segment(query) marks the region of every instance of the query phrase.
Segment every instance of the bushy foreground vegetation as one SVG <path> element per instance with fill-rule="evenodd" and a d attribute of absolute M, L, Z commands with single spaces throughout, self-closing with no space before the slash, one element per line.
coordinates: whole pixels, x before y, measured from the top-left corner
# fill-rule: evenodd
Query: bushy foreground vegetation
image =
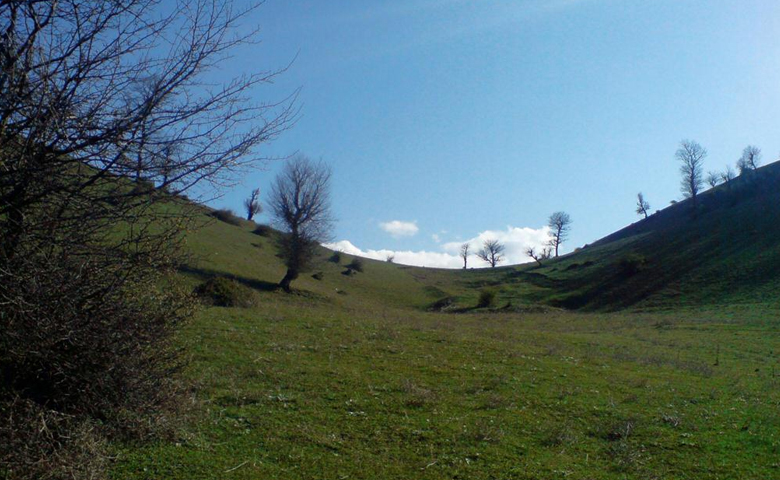
<path fill-rule="evenodd" d="M 237 171 L 257 163 L 256 150 L 288 127 L 295 114 L 291 102 L 261 103 L 252 89 L 276 76 L 275 72 L 224 78 L 224 88 L 206 86 L 203 77 L 216 70 L 232 49 L 250 40 L 251 35 L 238 34 L 240 21 L 258 5 L 235 8 L 213 0 L 192 0 L 168 9 L 159 2 L 139 0 L 112 2 L 88 0 L 76 2 L 30 1 L 3 2 L 0 11 L 0 99 L 0 399 L 0 479 L 94 479 L 104 477 L 108 459 L 104 446 L 111 441 L 133 441 L 163 438 L 173 430 L 168 425 L 186 399 L 176 379 L 182 358 L 174 335 L 190 309 L 190 296 L 175 277 L 182 239 L 200 208 L 183 200 L 183 192 L 209 193 L 212 186 L 229 184 Z M 228 212 L 216 212 L 223 220 L 236 223 Z"/>

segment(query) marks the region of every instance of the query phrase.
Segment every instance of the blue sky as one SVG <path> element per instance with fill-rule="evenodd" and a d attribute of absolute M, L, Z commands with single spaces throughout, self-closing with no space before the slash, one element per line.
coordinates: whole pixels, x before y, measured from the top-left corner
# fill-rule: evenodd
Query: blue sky
<path fill-rule="evenodd" d="M 552 211 L 565 210 L 575 222 L 563 252 L 593 241 L 638 219 L 634 211 L 635 195 L 642 190 L 654 210 L 681 196 L 674 153 L 681 139 L 694 139 L 709 149 L 706 170 L 720 170 L 736 161 L 746 144 L 759 145 L 765 164 L 779 157 L 780 73 L 780 4 L 775 0 L 532 0 L 504 1 L 426 0 L 389 2 L 268 0 L 252 19 L 260 25 L 260 44 L 241 49 L 222 70 L 225 75 L 281 67 L 296 58 L 290 69 L 272 85 L 256 90 L 257 101 L 273 101 L 301 87 L 299 122 L 261 152 L 272 157 L 299 151 L 333 166 L 334 239 L 379 259 L 392 250 L 403 263 L 457 266 L 447 255 L 459 241 L 497 236 L 512 243 L 509 262 L 525 261 L 518 249 L 541 240 L 538 234 Z M 253 173 L 211 205 L 237 209 L 251 188 L 260 187 L 264 195 L 281 162 L 273 162 Z M 395 221 L 407 235 L 381 226 Z"/>

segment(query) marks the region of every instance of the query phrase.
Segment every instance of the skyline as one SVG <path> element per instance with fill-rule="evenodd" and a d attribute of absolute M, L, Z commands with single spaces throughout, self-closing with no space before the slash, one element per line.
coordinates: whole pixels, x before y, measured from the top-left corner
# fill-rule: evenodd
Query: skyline
<path fill-rule="evenodd" d="M 337 220 L 333 243 L 384 259 L 387 251 L 396 252 L 396 263 L 407 257 L 427 266 L 452 266 L 453 245 L 494 234 L 516 243 L 506 262 L 514 264 L 522 241 L 539 241 L 550 213 L 563 209 L 574 219 L 570 241 L 562 245 L 565 254 L 640 219 L 634 212 L 636 194 L 643 191 L 654 212 L 681 198 L 675 151 L 682 139 L 696 140 L 709 150 L 705 171 L 733 166 L 746 144 L 762 147 L 764 165 L 778 158 L 775 113 L 780 105 L 780 48 L 773 39 L 780 26 L 779 7 L 768 1 L 745 2 L 576 0 L 471 3 L 459 0 L 404 1 L 386 5 L 349 2 L 268 1 L 257 13 L 261 43 L 231 61 L 225 71 L 240 72 L 256 59 L 259 70 L 283 67 L 295 59 L 289 69 L 259 94 L 266 101 L 283 98 L 301 87 L 299 123 L 266 148 L 267 156 L 286 156 L 299 151 L 333 166 L 333 209 Z M 280 163 L 271 161 L 267 170 L 249 173 L 240 185 L 209 205 L 240 210 L 240 203 L 252 188 L 261 187 L 263 200 Z"/>

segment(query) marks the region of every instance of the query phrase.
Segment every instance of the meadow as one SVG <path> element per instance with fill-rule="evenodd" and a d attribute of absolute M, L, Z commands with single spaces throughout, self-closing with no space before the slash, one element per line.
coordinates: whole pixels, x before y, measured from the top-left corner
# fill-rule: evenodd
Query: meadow
<path fill-rule="evenodd" d="M 191 359 L 184 375 L 193 386 L 188 414 L 176 437 L 147 444 L 114 444 L 113 478 L 165 479 L 310 479 L 457 478 L 480 479 L 775 478 L 780 476 L 780 332 L 775 304 L 750 301 L 708 306 L 678 301 L 676 308 L 573 312 L 539 301 L 542 285 L 519 280 L 533 273 L 562 281 L 578 269 L 566 268 L 571 263 L 585 264 L 584 257 L 562 258 L 540 271 L 529 265 L 489 270 L 446 271 L 416 268 L 366 260 L 363 273 L 346 274 L 347 255 L 335 260 L 324 250 L 316 275 L 299 279 L 292 295 L 271 289 L 285 271 L 274 253 L 272 234 L 255 235 L 250 224 L 235 226 L 214 220 L 187 238 L 192 259 L 181 280 L 193 286 L 215 274 L 229 277 L 249 288 L 253 306 L 248 308 L 202 307 L 179 340 Z M 473 308 L 480 290 L 494 287 L 498 294 L 493 308 Z M 441 297 L 451 297 L 454 303 L 440 312 L 429 308 Z M 515 283 L 499 283 L 495 279 L 515 279 Z"/>

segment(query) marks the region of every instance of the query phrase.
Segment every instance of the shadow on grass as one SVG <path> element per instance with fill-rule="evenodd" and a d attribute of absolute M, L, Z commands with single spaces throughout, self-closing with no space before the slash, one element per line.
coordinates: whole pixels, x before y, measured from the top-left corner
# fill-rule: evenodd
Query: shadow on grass
<path fill-rule="evenodd" d="M 279 289 L 279 285 L 275 283 L 249 278 L 215 270 L 184 265 L 179 268 L 179 272 L 196 275 L 204 280 L 213 277 L 220 276 L 234 280 L 252 289 L 263 291 L 274 291 Z"/>

